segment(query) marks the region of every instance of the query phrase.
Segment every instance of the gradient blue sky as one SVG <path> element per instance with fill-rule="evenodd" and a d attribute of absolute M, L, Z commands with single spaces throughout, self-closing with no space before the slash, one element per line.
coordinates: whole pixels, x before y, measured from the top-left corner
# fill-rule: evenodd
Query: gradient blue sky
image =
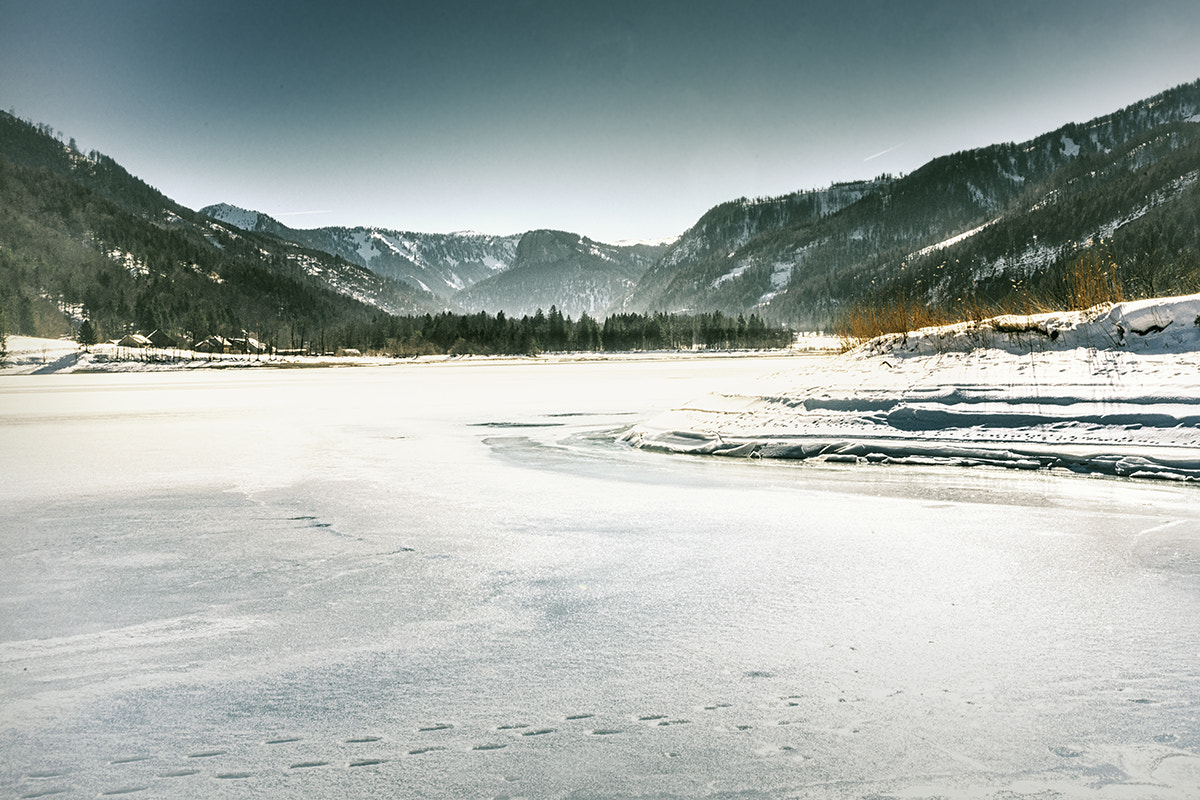
<path fill-rule="evenodd" d="M 888 172 L 909 172 L 936 155 L 993 143 L 1027 139 L 1070 121 L 1083 121 L 1200 76 L 1200 1 L 1022 0 L 985 4 L 949 0 L 804 2 L 668 2 L 609 0 L 598 2 L 253 2 L 0 0 L 0 107 L 61 130 L 86 150 L 96 148 L 190 208 L 223 201 L 263 211 L 295 227 L 366 224 L 421 231 L 475 230 L 504 234 L 544 227 L 567 229 L 605 241 L 678 235 L 711 206 L 739 196 L 773 195 Z"/>

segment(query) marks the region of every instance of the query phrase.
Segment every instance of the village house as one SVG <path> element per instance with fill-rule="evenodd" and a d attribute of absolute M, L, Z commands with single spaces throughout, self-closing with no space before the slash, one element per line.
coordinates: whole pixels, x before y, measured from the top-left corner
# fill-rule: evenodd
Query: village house
<path fill-rule="evenodd" d="M 137 348 L 145 348 L 154 346 L 149 338 L 141 334 L 133 333 L 125 336 L 116 342 L 118 347 Z"/>
<path fill-rule="evenodd" d="M 261 354 L 266 352 L 266 346 L 259 341 L 248 335 L 241 337 L 231 338 L 229 341 L 233 348 L 232 352 L 247 354 Z"/>
<path fill-rule="evenodd" d="M 193 348 L 196 352 L 214 354 L 226 354 L 234 352 L 234 347 L 230 340 L 218 335 L 211 335 L 196 343 Z"/>
<path fill-rule="evenodd" d="M 165 349 L 174 348 L 178 345 L 175 338 L 165 333 L 158 329 L 156 329 L 146 336 L 151 345 L 155 347 Z"/>

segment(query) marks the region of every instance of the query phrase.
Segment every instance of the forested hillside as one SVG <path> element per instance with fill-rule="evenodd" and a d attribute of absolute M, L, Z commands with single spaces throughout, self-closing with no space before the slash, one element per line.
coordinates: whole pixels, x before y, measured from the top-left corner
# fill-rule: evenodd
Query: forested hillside
<path fill-rule="evenodd" d="M 43 336 L 72 335 L 86 318 L 99 337 L 115 337 L 129 331 L 158 329 L 182 341 L 194 341 L 210 334 L 239 335 L 245 330 L 283 346 L 366 322 L 383 313 L 419 312 L 440 307 L 430 296 L 318 251 L 308 250 L 267 235 L 238 232 L 176 204 L 99 153 L 82 154 L 47 128 L 0 113 L 0 305 L 9 332 Z"/>
<path fill-rule="evenodd" d="M 1003 144 L 939 157 L 910 174 L 764 200 L 741 200 L 715 207 L 690 229 L 624 300 L 626 309 L 719 309 L 729 313 L 756 311 L 767 317 L 814 327 L 826 327 L 846 305 L 865 299 L 906 295 L 933 306 L 972 298 L 998 302 L 1032 296 L 1052 302 L 1073 260 L 1090 254 L 1115 262 L 1131 294 L 1200 291 L 1200 187 L 1196 186 L 1200 168 L 1200 81 L 1176 88 L 1085 124 L 1072 124 L 1020 144 Z"/>

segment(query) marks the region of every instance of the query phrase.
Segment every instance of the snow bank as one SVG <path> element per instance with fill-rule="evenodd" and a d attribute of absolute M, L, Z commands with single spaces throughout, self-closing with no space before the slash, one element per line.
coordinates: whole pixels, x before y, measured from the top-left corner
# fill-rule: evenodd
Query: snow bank
<path fill-rule="evenodd" d="M 1031 351 L 1063 351 L 1081 347 L 1111 350 L 1164 353 L 1200 350 L 1200 294 L 1178 297 L 1133 301 L 1095 307 L 1086 311 L 1056 312 L 1025 316 L 1011 315 L 941 327 L 925 328 L 910 334 L 887 335 L 867 342 L 860 348 L 872 353 L 905 354 L 933 354 L 955 351 L 965 352 L 983 347 L 1000 349 L 1012 353 L 1027 353 Z"/>
<path fill-rule="evenodd" d="M 986 465 L 1028 469 L 1051 469 L 1180 480 L 1200 480 L 1200 294 L 1184 297 L 1123 303 L 1082 312 L 1005 317 L 875 339 L 843 355 L 807 360 L 804 366 L 764 377 L 742 394 L 709 395 L 633 429 L 620 438 L 637 447 L 671 452 L 855 462 Z"/>

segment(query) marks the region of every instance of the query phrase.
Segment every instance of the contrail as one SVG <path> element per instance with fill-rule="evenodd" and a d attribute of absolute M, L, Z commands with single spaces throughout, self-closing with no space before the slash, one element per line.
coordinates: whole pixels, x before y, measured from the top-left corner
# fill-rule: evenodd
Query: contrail
<path fill-rule="evenodd" d="M 890 148 L 884 150 L 868 157 L 864 159 L 864 163 L 880 157 L 889 153 L 903 146 L 903 142 Z"/>

